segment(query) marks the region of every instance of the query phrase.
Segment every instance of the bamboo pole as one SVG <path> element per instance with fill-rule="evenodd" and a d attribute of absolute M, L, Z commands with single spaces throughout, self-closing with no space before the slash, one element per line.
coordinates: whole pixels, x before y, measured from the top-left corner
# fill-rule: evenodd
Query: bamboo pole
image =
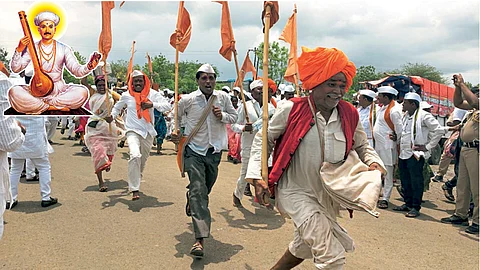
<path fill-rule="evenodd" d="M 178 115 L 178 103 L 179 99 L 178 88 L 179 65 L 179 55 L 178 44 L 176 44 L 175 59 L 175 78 L 174 99 L 174 134 L 178 135 L 180 134 L 179 130 Z M 175 144 L 175 150 L 178 151 L 178 144 Z"/>
<path fill-rule="evenodd" d="M 295 73 L 294 77 L 296 88 L 296 93 L 299 98 L 300 96 L 300 94 L 298 81 L 298 63 L 297 65 L 298 55 L 297 50 L 294 51 L 295 67 Z M 297 11 L 297 7 L 295 3 L 294 6 L 294 15 L 295 13 L 294 19 L 294 23 L 295 27 L 297 26 L 296 22 L 297 16 L 296 17 Z M 295 32 L 294 41 L 295 39 L 295 44 L 299 44 L 297 42 L 297 31 L 295 28 L 294 34 Z"/>
<path fill-rule="evenodd" d="M 235 68 L 236 68 L 237 76 L 237 81 L 239 85 L 241 91 L 240 92 L 241 97 L 244 109 L 246 121 L 247 123 L 247 125 L 252 123 L 250 123 L 249 115 L 247 109 L 245 97 L 243 87 L 243 82 L 240 82 L 240 73 L 238 65 L 237 52 L 235 49 L 233 52 L 234 56 Z M 250 131 L 251 133 L 251 130 Z"/>
<path fill-rule="evenodd" d="M 268 128 L 268 102 L 269 104 L 268 95 L 269 90 L 268 87 L 268 60 L 269 38 L 270 22 L 271 10 L 271 6 L 267 5 L 265 9 L 265 21 L 264 42 L 263 65 L 263 97 L 262 102 L 263 110 L 262 121 L 263 119 L 262 132 L 262 154 L 261 158 L 262 170 L 262 178 L 264 182 L 268 185 Z M 263 198 L 264 203 L 269 202 L 269 198 Z"/>

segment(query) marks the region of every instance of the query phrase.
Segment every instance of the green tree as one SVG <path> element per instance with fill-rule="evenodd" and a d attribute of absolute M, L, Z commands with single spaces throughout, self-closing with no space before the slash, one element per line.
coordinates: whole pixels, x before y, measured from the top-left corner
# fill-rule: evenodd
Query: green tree
<path fill-rule="evenodd" d="M 0 48 L 0 61 L 3 62 L 8 71 L 11 72 L 9 62 L 10 64 L 10 61 L 7 56 L 8 56 L 8 53 L 6 49 L 2 48 Z"/>
<path fill-rule="evenodd" d="M 274 41 L 269 45 L 268 58 L 268 74 L 270 79 L 274 80 L 277 85 L 280 83 L 284 82 L 284 76 L 288 63 L 288 56 L 289 52 L 287 47 L 281 46 L 278 41 Z M 259 69 L 263 70 L 264 43 L 263 42 L 258 46 L 258 50 L 256 52 L 257 57 L 260 59 L 259 64 Z"/>
<path fill-rule="evenodd" d="M 65 67 L 63 70 L 63 77 L 64 81 L 68 84 L 71 83 L 76 84 L 80 84 L 80 79 L 77 78 L 71 74 L 70 73 Z M 74 50 L 74 54 L 79 64 L 84 65 L 87 63 L 87 58 L 80 54 L 80 52 Z M 89 84 L 93 84 L 95 82 L 94 81 L 93 77 L 89 76 L 88 81 Z"/>
<path fill-rule="evenodd" d="M 419 76 L 430 80 L 433 81 L 444 84 L 448 84 L 449 82 L 448 78 L 441 76 L 444 74 L 435 67 L 428 64 L 422 63 L 412 63 L 408 62 L 408 63 L 402 66 L 400 71 L 403 75 L 414 76 Z"/>
<path fill-rule="evenodd" d="M 125 82 L 126 80 L 126 76 L 128 68 L 128 61 L 124 60 L 118 60 L 114 62 L 111 62 L 110 64 L 112 72 L 111 76 L 117 79 L 117 82 Z"/>
<path fill-rule="evenodd" d="M 382 74 L 377 72 L 375 67 L 371 65 L 367 65 L 369 66 L 361 66 L 357 68 L 356 76 L 353 79 L 352 85 L 349 90 L 344 97 L 345 100 L 350 101 L 353 99 L 353 95 L 361 89 L 365 88 L 365 85 L 361 82 L 376 80 L 381 78 Z"/>

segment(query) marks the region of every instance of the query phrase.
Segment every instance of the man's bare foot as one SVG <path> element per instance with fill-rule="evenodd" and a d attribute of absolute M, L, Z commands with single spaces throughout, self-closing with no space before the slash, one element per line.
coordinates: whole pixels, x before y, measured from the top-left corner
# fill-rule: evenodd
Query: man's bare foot
<path fill-rule="evenodd" d="M 49 105 L 49 108 L 46 110 L 51 111 L 55 111 L 53 110 L 62 111 L 66 111 L 64 112 L 70 111 L 70 108 L 66 107 L 62 108 L 58 108 L 52 105 Z"/>

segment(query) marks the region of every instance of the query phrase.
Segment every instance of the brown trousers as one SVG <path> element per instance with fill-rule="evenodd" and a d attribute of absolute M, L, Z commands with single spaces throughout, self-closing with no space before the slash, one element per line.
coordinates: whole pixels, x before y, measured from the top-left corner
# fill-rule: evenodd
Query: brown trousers
<path fill-rule="evenodd" d="M 458 174 L 456 206 L 455 215 L 456 215 L 462 218 L 467 218 L 471 196 L 473 200 L 475 206 L 474 209 L 472 222 L 478 225 L 479 223 L 479 151 L 475 148 L 462 147 L 460 153 Z"/>

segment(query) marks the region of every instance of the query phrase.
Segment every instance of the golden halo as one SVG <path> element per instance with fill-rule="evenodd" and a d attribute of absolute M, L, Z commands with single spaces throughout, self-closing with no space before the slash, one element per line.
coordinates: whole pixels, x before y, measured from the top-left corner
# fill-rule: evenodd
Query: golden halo
<path fill-rule="evenodd" d="M 57 40 L 62 37 L 66 30 L 68 23 L 66 13 L 62 7 L 56 3 L 48 1 L 36 1 L 31 5 L 26 13 L 28 22 L 30 26 L 31 32 L 34 40 L 41 40 L 41 35 L 40 35 L 34 22 L 34 18 L 40 13 L 45 11 L 49 11 L 55 13 L 60 19 L 59 23 L 56 27 L 56 32 L 54 38 Z"/>

